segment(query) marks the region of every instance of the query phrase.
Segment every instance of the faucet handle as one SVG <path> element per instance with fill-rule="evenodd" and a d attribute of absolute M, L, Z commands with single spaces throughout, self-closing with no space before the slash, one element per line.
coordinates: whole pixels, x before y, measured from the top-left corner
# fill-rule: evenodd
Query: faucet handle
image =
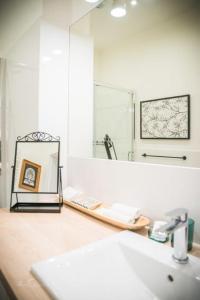
<path fill-rule="evenodd" d="M 187 221 L 188 215 L 188 210 L 184 208 L 177 208 L 175 209 L 170 211 L 166 213 L 166 216 L 173 218 L 171 219 L 175 219 L 180 218 L 181 220 L 183 216 L 184 218 L 183 222 L 184 221 Z"/>

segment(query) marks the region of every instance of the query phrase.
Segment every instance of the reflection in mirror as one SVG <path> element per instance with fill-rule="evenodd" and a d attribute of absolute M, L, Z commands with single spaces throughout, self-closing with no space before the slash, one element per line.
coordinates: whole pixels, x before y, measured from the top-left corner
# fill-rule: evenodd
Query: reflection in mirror
<path fill-rule="evenodd" d="M 131 153 L 133 148 L 134 132 L 134 106 L 133 97 L 134 93 L 131 91 L 122 90 L 117 88 L 106 86 L 102 84 L 95 84 L 94 89 L 94 157 L 99 158 L 105 158 L 123 160 L 132 160 Z M 104 140 L 106 135 L 108 135 L 114 145 L 110 148 L 114 151 L 114 155 L 109 156 Z"/>
<path fill-rule="evenodd" d="M 14 184 L 14 192 L 26 192 L 53 193 L 57 193 L 58 171 L 58 156 L 59 146 L 57 142 L 45 142 L 40 143 L 28 142 L 17 142 L 16 158 L 16 162 Z"/>
<path fill-rule="evenodd" d="M 60 212 L 63 203 L 62 190 L 61 167 L 59 164 L 60 158 L 60 138 L 51 136 L 51 135 L 44 132 L 34 132 L 22 137 L 24 138 L 18 137 L 16 142 L 14 163 L 13 170 L 11 194 L 10 207 L 10 211 L 15 212 L 26 212 L 30 211 L 35 212 Z"/>
<path fill-rule="evenodd" d="M 115 147 L 116 155 L 113 159 L 136 161 L 171 164 L 200 167 L 200 144 L 199 133 L 200 97 L 199 86 L 200 72 L 200 62 L 199 58 L 200 48 L 200 2 L 196 0 L 140 0 L 136 6 L 126 5 L 126 15 L 120 18 L 116 18 L 111 15 L 112 1 L 106 0 L 77 22 L 70 27 L 70 42 L 69 121 L 69 151 L 71 156 L 103 158 L 109 158 L 104 142 L 105 135 L 109 136 Z M 168 98 L 168 103 L 164 100 L 158 102 L 148 106 L 149 110 L 141 115 L 140 104 L 141 102 Z M 147 140 L 140 130 L 142 122 L 146 126 L 145 130 L 156 132 L 156 136 L 149 135 Z M 190 102 L 186 111 L 181 111 L 184 106 L 185 97 L 176 96 L 189 95 Z M 183 136 L 181 130 L 185 132 Z"/>

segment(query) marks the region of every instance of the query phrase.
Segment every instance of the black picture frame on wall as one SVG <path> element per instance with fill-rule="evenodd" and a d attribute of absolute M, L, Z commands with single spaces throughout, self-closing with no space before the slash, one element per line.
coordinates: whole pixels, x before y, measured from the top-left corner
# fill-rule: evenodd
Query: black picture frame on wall
<path fill-rule="evenodd" d="M 183 95 L 156 99 L 141 101 L 140 104 L 140 139 L 154 139 L 177 140 L 186 140 L 190 139 L 190 94 Z"/>

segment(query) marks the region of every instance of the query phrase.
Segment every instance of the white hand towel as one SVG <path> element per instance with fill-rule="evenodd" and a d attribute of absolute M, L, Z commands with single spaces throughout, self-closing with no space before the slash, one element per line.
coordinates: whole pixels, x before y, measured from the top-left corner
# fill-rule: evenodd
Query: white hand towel
<path fill-rule="evenodd" d="M 112 219 L 117 220 L 124 223 L 134 223 L 135 219 L 131 218 L 131 217 L 118 212 L 113 210 L 109 208 L 98 208 L 100 209 L 96 209 L 96 213 L 97 212 L 102 215 L 108 217 Z"/>
<path fill-rule="evenodd" d="M 152 233 L 153 232 L 159 232 L 159 228 L 160 228 L 165 225 L 166 225 L 166 222 L 164 221 L 155 221 L 153 225 Z"/>
<path fill-rule="evenodd" d="M 163 232 L 160 232 L 159 229 L 160 228 L 166 224 L 166 222 L 164 221 L 156 221 L 153 226 L 152 232 L 151 233 L 151 237 L 157 240 L 164 241 L 165 241 L 167 237 L 167 233 Z"/>
<path fill-rule="evenodd" d="M 69 186 L 65 189 L 64 188 L 63 195 L 63 199 L 66 200 L 70 200 L 75 197 L 80 195 L 81 193 L 81 192 Z"/>
<path fill-rule="evenodd" d="M 119 203 L 114 203 L 111 208 L 112 210 L 128 216 L 133 219 L 135 219 L 139 218 L 141 214 L 141 210 L 140 208 L 136 208 L 131 206 L 129 206 Z"/>

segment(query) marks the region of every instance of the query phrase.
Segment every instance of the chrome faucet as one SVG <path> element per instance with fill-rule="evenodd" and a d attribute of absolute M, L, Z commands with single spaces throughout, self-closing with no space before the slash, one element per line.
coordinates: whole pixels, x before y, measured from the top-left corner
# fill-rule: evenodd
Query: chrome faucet
<path fill-rule="evenodd" d="M 177 263 L 184 264 L 188 262 L 187 250 L 188 244 L 188 213 L 187 209 L 181 208 L 177 208 L 177 209 L 170 211 L 165 215 L 171 219 L 166 225 L 165 225 L 159 228 L 159 232 L 165 232 L 169 234 L 174 233 L 174 253 L 172 256 L 173 258 Z"/>

